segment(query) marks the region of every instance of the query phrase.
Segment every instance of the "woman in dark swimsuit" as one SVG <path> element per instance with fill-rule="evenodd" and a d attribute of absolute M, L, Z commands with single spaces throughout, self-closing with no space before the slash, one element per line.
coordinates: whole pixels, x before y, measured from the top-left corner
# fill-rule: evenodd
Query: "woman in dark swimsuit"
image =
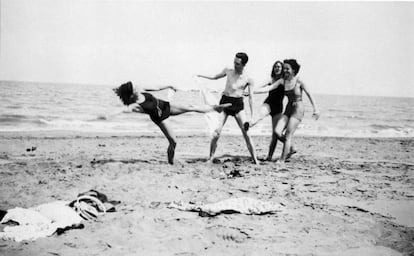
<path fill-rule="evenodd" d="M 284 143 L 283 151 L 278 163 L 283 166 L 285 161 L 292 153 L 292 139 L 293 135 L 304 116 L 304 107 L 302 99 L 302 92 L 304 91 L 309 99 L 314 111 L 312 116 L 316 119 L 320 118 L 312 97 L 304 83 L 297 75 L 300 69 L 300 66 L 295 59 L 288 59 L 283 61 L 283 66 L 284 78 L 277 81 L 268 87 L 267 90 L 270 91 L 283 85 L 285 94 L 288 98 L 288 102 L 285 111 L 276 124 L 275 131 L 277 138 Z"/>
<path fill-rule="evenodd" d="M 251 127 L 255 126 L 259 122 L 268 115 L 270 114 L 272 118 L 272 137 L 267 158 L 266 157 L 267 162 L 271 160 L 277 144 L 277 137 L 275 132 L 275 128 L 278 121 L 282 114 L 283 110 L 284 86 L 279 86 L 268 92 L 270 93 L 262 105 L 259 112 L 259 116 L 253 121 L 248 125 Z M 280 61 L 276 61 L 272 67 L 271 76 L 271 81 L 259 87 L 260 88 L 264 87 L 269 86 L 274 83 L 279 79 L 283 78 L 283 63 Z M 245 124 L 245 129 L 249 128 Z M 262 92 L 258 91 L 257 94 Z"/>
<path fill-rule="evenodd" d="M 213 111 L 221 112 L 224 108 L 232 106 L 230 104 L 226 104 L 210 106 L 209 105 L 197 107 L 195 106 L 182 106 L 174 104 L 158 99 L 151 94 L 144 91 L 157 91 L 167 89 L 171 89 L 175 90 L 175 88 L 171 86 L 166 86 L 154 89 L 143 89 L 133 86 L 131 82 L 128 82 L 114 89 L 114 91 L 120 98 L 124 105 L 131 107 L 132 112 L 143 113 L 148 114 L 153 122 L 158 126 L 169 141 L 169 146 L 167 151 L 168 157 L 168 163 L 173 164 L 175 149 L 177 143 L 176 138 L 166 120 L 169 116 L 178 115 L 189 112 L 207 113 Z"/>

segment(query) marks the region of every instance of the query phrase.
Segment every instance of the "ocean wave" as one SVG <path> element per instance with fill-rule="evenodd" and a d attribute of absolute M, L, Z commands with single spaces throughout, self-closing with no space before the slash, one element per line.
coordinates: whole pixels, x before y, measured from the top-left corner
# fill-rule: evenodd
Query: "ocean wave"
<path fill-rule="evenodd" d="M 0 131 L 55 131 L 60 130 L 86 132 L 94 131 L 98 132 L 127 133 L 159 132 L 159 130 L 146 115 L 138 115 L 118 116 L 115 118 L 107 118 L 101 115 L 83 119 L 69 118 L 59 118 L 55 116 L 32 116 L 17 114 L 0 115 Z M 338 122 L 310 122 L 305 120 L 305 122 L 300 124 L 296 134 L 302 136 L 344 137 L 414 137 L 414 127 L 410 127 L 393 124 L 372 124 L 346 125 L 338 125 Z M 181 117 L 176 117 L 169 120 L 170 124 L 176 133 L 185 134 L 187 133 L 196 134 L 208 135 L 209 130 L 204 128 L 206 127 L 202 115 L 193 115 L 189 114 Z M 257 127 L 250 130 L 252 134 L 258 136 L 270 136 L 271 132 L 271 125 L 267 122 L 261 122 Z M 240 134 L 240 129 L 234 122 L 230 122 L 223 128 L 223 134 L 232 134 L 236 135 Z"/>
<path fill-rule="evenodd" d="M 340 114 L 328 113 L 324 113 L 322 117 L 322 118 L 327 119 L 341 119 L 345 120 L 349 119 L 358 120 L 363 120 L 365 121 L 374 120 L 374 118 L 369 118 L 365 116 L 360 115 L 346 114 Z"/>
<path fill-rule="evenodd" d="M 20 109 L 23 107 L 20 105 L 10 105 L 5 107 L 8 109 Z"/>
<path fill-rule="evenodd" d="M 301 124 L 298 128 L 295 134 L 301 136 L 310 136 L 333 137 L 359 137 L 363 138 L 368 137 L 377 137 L 390 138 L 403 137 L 410 138 L 414 137 L 414 129 L 409 127 L 397 127 L 385 126 L 380 129 L 374 129 L 370 127 L 338 127 L 323 125 L 319 125 Z M 251 132 L 253 135 L 262 136 L 260 135 L 270 136 L 271 132 L 270 127 L 266 129 L 252 129 Z M 241 133 L 236 128 L 233 132 L 234 134 Z"/>
<path fill-rule="evenodd" d="M 333 137 L 414 137 L 414 128 L 404 127 L 380 126 L 376 126 L 377 128 L 367 127 L 350 127 L 346 128 L 342 127 L 313 127 L 305 129 L 299 129 L 297 133 L 303 135 L 320 136 Z M 379 130 L 378 127 L 382 127 Z"/>
<path fill-rule="evenodd" d="M 0 125 L 11 126 L 15 125 L 19 126 L 27 124 L 38 125 L 45 125 L 45 123 L 41 116 L 31 116 L 15 114 L 2 114 L 4 115 L 0 115 Z"/>
<path fill-rule="evenodd" d="M 30 118 L 18 116 L 3 118 L 6 122 L 0 122 L 0 131 L 6 132 L 45 131 L 71 131 L 88 132 L 92 131 L 101 132 L 121 132 L 119 133 L 128 132 L 142 132 L 148 129 L 150 125 L 154 125 L 150 121 L 144 122 L 138 122 L 134 120 L 130 122 L 108 121 L 107 120 L 98 118 L 89 120 L 59 119 L 52 119 L 54 120 L 39 118 Z M 158 129 L 155 126 L 154 129 Z"/>
<path fill-rule="evenodd" d="M 393 129 L 398 131 L 401 130 L 405 129 L 406 127 L 399 126 L 386 124 L 372 124 L 368 126 L 375 130 L 388 130 Z"/>
<path fill-rule="evenodd" d="M 108 132 L 117 134 L 128 133 L 160 133 L 159 129 L 151 121 L 145 122 L 132 122 L 84 121 L 71 121 L 67 120 L 53 121 L 42 120 L 43 125 L 9 126 L 4 126 L 0 127 L 0 131 L 8 132 L 31 131 L 59 131 L 92 132 Z M 414 137 L 414 129 L 410 128 L 406 128 L 392 129 L 394 128 L 382 129 L 345 128 L 325 127 L 299 127 L 295 134 L 301 136 L 339 137 L 408 137 L 406 138 Z M 200 127 L 200 125 L 195 125 L 187 126 L 179 125 L 175 122 L 172 122 L 174 132 L 178 134 L 193 134 L 208 135 L 209 130 Z M 254 136 L 271 136 L 271 128 L 251 128 L 250 133 Z M 223 134 L 237 135 L 241 134 L 239 127 L 230 127 L 226 125 L 223 130 Z"/>

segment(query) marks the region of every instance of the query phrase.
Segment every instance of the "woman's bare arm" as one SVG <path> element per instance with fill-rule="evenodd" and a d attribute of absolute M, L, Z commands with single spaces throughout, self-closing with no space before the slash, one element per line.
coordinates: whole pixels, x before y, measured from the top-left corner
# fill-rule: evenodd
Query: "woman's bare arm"
<path fill-rule="evenodd" d="M 305 85 L 303 81 L 299 80 L 301 88 L 306 94 L 309 99 L 311 104 L 313 108 L 313 114 L 312 116 L 317 120 L 319 118 L 320 114 L 317 109 L 316 105 L 310 92 L 309 91 L 308 87 Z"/>
<path fill-rule="evenodd" d="M 266 86 L 254 92 L 255 93 L 266 93 L 277 88 L 282 85 L 283 85 L 283 79 L 280 79 L 274 82 L 269 85 L 264 85 Z"/>
<path fill-rule="evenodd" d="M 171 89 L 175 91 L 177 91 L 177 88 L 173 87 L 175 86 L 169 85 L 158 85 L 147 87 L 142 87 L 142 90 L 147 91 L 159 91 L 167 89 Z"/>

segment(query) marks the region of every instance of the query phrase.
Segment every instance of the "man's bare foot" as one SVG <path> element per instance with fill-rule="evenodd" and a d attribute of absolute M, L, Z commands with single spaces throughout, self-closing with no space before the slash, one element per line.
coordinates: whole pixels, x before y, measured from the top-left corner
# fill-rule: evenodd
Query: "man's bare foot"
<path fill-rule="evenodd" d="M 259 162 L 258 162 L 257 158 L 253 158 L 253 163 L 256 165 L 258 165 Z"/>
<path fill-rule="evenodd" d="M 232 105 L 231 103 L 224 103 L 226 104 L 214 105 L 213 108 L 214 110 L 220 113 L 224 110 L 223 109 L 233 106 Z"/>
<path fill-rule="evenodd" d="M 210 157 L 207 161 L 208 164 L 215 164 L 221 162 L 219 160 L 213 157 Z"/>

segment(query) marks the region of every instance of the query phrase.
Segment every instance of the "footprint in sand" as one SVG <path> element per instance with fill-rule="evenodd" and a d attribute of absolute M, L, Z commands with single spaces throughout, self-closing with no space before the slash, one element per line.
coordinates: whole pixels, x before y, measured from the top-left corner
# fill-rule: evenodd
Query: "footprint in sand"
<path fill-rule="evenodd" d="M 237 243 L 241 243 L 250 238 L 250 236 L 245 232 L 237 228 L 231 227 L 217 226 L 214 226 L 207 228 L 210 234 L 222 239 L 226 241 L 231 241 Z"/>

